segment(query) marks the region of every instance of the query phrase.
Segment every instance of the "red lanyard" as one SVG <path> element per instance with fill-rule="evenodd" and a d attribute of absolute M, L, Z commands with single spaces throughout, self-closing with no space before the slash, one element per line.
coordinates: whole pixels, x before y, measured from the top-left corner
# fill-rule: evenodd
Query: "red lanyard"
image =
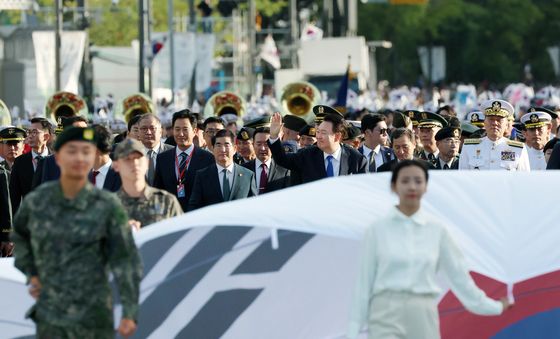
<path fill-rule="evenodd" d="M 185 162 L 185 166 L 182 172 L 179 168 L 178 156 L 176 154 L 175 165 L 176 163 L 176 168 L 178 175 L 178 183 L 180 183 L 182 182 L 187 169 L 190 161 L 193 155 L 195 150 L 194 151 L 194 147 L 189 156 L 188 154 Z"/>

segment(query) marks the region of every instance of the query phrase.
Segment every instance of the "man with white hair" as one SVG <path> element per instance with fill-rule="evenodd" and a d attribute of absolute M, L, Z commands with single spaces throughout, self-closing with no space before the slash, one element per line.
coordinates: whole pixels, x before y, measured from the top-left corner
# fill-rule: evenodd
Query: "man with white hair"
<path fill-rule="evenodd" d="M 549 136 L 551 129 L 551 116 L 546 109 L 539 107 L 531 107 L 528 112 L 522 116 L 520 120 L 523 125 L 523 132 L 530 162 L 531 170 L 545 170 L 547 165 L 543 149 L 549 140 Z"/>
<path fill-rule="evenodd" d="M 530 171 L 530 165 L 527 150 L 522 142 L 509 140 L 503 136 L 505 130 L 508 126 L 508 117 L 513 114 L 514 110 L 513 106 L 505 100 L 489 100 L 481 105 L 481 111 L 485 114 L 484 126 L 487 134 L 484 138 L 470 139 L 466 139 L 463 146 L 459 162 L 459 170 L 494 170 L 499 169 L 503 170 L 524 171 Z"/>

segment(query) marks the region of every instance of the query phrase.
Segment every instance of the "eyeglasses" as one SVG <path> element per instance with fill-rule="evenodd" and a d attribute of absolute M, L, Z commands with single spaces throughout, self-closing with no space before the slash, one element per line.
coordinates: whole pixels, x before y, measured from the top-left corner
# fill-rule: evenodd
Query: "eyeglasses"
<path fill-rule="evenodd" d="M 142 127 L 141 126 L 140 131 L 145 132 L 147 132 L 149 129 L 151 132 L 155 132 L 157 130 L 157 126 L 150 126 L 148 127 Z"/>
<path fill-rule="evenodd" d="M 448 138 L 440 141 L 443 143 L 448 144 L 458 144 L 460 143 L 460 139 L 454 138 Z"/>
<path fill-rule="evenodd" d="M 211 135 L 213 135 L 219 131 L 219 129 L 213 129 L 209 128 L 207 129 L 203 132 Z"/>

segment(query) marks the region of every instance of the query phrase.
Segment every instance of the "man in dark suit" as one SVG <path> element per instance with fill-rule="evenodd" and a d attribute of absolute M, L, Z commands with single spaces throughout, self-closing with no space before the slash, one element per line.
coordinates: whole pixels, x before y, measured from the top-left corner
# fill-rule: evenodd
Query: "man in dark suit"
<path fill-rule="evenodd" d="M 149 161 L 149 167 L 147 175 L 147 180 L 150 186 L 154 186 L 155 176 L 155 172 L 157 165 L 157 156 L 167 150 L 175 148 L 172 146 L 162 142 L 162 124 L 160 119 L 155 114 L 144 114 L 139 121 L 139 139 L 143 144 L 146 149 L 146 155 Z"/>
<path fill-rule="evenodd" d="M 358 151 L 365 156 L 368 162 L 367 172 L 377 172 L 377 169 L 382 165 L 395 159 L 395 155 L 392 149 L 386 146 L 388 139 L 388 128 L 385 115 L 377 114 L 366 114 L 361 121 L 361 129 L 364 136 L 364 142 L 362 146 L 358 148 Z"/>
<path fill-rule="evenodd" d="M 419 136 L 423 149 L 416 155 L 421 159 L 429 162 L 435 166 L 439 152 L 439 151 L 436 145 L 435 134 L 442 128 L 447 126 L 448 124 L 447 120 L 443 117 L 435 113 L 429 112 L 420 112 L 420 118 L 417 128 Z"/>
<path fill-rule="evenodd" d="M 45 182 L 54 180 L 58 180 L 60 177 L 60 170 L 55 160 L 54 155 L 49 155 L 38 162 L 36 170 L 33 176 L 32 187 L 34 188 Z M 83 117 L 78 115 L 66 118 L 62 118 L 61 125 L 57 129 L 57 133 L 62 130 L 72 126 L 75 127 L 79 127 L 83 128 L 87 127 L 87 120 Z"/>
<path fill-rule="evenodd" d="M 439 154 L 436 159 L 435 168 L 441 170 L 457 170 L 459 162 L 458 154 L 461 140 L 460 141 L 461 132 L 459 128 L 453 127 L 444 127 L 437 132 L 435 136 L 436 144 L 439 150 Z"/>
<path fill-rule="evenodd" d="M 154 179 L 154 187 L 165 190 L 170 193 L 176 196 L 183 210 L 186 211 L 193 188 L 195 176 L 197 171 L 214 164 L 214 158 L 211 153 L 195 146 L 193 142 L 194 137 L 197 131 L 197 121 L 195 116 L 190 114 L 189 110 L 183 110 L 173 114 L 172 120 L 173 136 L 177 146 L 158 155 Z"/>
<path fill-rule="evenodd" d="M 317 144 L 301 149 L 296 153 L 286 153 L 283 149 L 279 137 L 282 126 L 282 118 L 279 113 L 275 113 L 271 120 L 269 147 L 270 147 L 274 161 L 279 165 L 287 169 L 297 171 L 301 175 L 302 183 L 305 183 L 329 177 L 362 173 L 366 171 L 366 158 L 356 150 L 346 145 L 342 145 L 341 143 L 346 131 L 345 123 L 341 115 L 334 109 L 327 106 L 320 105 L 314 107 L 314 111 L 321 113 L 327 113 L 320 125 L 316 128 Z"/>
<path fill-rule="evenodd" d="M 391 138 L 391 143 L 396 157 L 397 158 L 380 166 L 377 170 L 379 172 L 383 172 L 392 171 L 393 169 L 399 161 L 406 160 L 414 159 L 425 162 L 429 169 L 436 169 L 432 164 L 428 162 L 414 157 L 414 153 L 416 148 L 416 141 L 414 133 L 412 130 L 405 128 L 398 128 L 393 131 Z"/>
<path fill-rule="evenodd" d="M 554 146 L 551 154 L 547 164 L 547 170 L 556 170 L 560 169 L 560 142 L 557 142 Z"/>
<path fill-rule="evenodd" d="M 258 189 L 258 195 L 270 192 L 285 188 L 290 186 L 290 171 L 278 165 L 273 161 L 271 152 L 267 142 L 270 136 L 270 128 L 266 127 L 260 127 L 262 128 L 257 128 L 253 136 L 254 147 L 256 154 L 256 159 L 250 161 L 242 165 L 244 167 L 255 173 L 256 186 Z"/>
<path fill-rule="evenodd" d="M 253 172 L 233 162 L 233 157 L 236 151 L 234 142 L 235 136 L 230 130 L 219 130 L 212 139 L 212 143 L 215 160 L 215 164 L 209 166 L 197 172 L 196 175 L 192 194 L 189 200 L 188 211 L 190 211 L 210 205 L 227 201 L 236 200 L 256 195 L 256 189 L 254 176 Z"/>
<path fill-rule="evenodd" d="M 12 256 L 14 246 L 10 239 L 10 234 L 12 231 L 12 219 L 13 215 L 10 201 L 9 188 L 9 179 L 8 172 L 3 165 L 0 164 L 0 257 Z"/>
<path fill-rule="evenodd" d="M 91 183 L 98 188 L 107 190 L 112 192 L 116 192 L 120 189 L 122 184 L 120 176 L 112 167 L 112 161 L 110 157 L 110 152 L 112 151 L 111 132 L 105 127 L 101 125 L 94 125 L 93 128 L 94 129 L 97 141 L 96 145 L 97 147 L 94 165 L 91 172 L 89 173 L 88 178 Z"/>
<path fill-rule="evenodd" d="M 10 195 L 14 216 L 24 196 L 32 190 L 32 180 L 38 164 L 40 160 L 49 155 L 47 145 L 53 132 L 52 127 L 47 119 L 38 117 L 30 120 L 31 124 L 29 129 L 28 142 L 32 151 L 22 155 L 15 159 L 10 180 Z"/>

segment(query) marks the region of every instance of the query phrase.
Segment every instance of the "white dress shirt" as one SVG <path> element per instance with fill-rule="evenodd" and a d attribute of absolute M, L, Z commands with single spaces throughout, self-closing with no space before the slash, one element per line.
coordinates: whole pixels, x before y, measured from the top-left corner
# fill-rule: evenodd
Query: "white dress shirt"
<path fill-rule="evenodd" d="M 43 152 L 39 154 L 32 150 L 32 161 L 34 169 L 35 170 L 36 170 L 38 162 L 36 159 L 37 156 L 41 156 L 44 158 L 48 156 L 49 155 L 48 148 L 46 147 L 44 147 Z"/>
<path fill-rule="evenodd" d="M 334 176 L 339 176 L 340 168 L 341 156 L 342 148 L 340 145 L 338 149 L 333 154 L 330 154 L 323 152 L 324 156 L 324 161 L 325 171 L 327 168 L 328 162 L 327 157 L 330 155 L 334 156 L 332 157 L 334 158 L 330 161 L 332 162 Z"/>
<path fill-rule="evenodd" d="M 530 167 L 531 171 L 538 170 L 546 170 L 547 165 L 543 150 L 539 150 L 526 146 L 529 159 Z"/>
<path fill-rule="evenodd" d="M 382 155 L 380 151 L 381 145 L 377 145 L 373 150 L 368 147 L 364 144 L 363 147 L 363 154 L 366 158 L 369 165 L 370 157 L 370 153 L 373 152 L 373 154 L 375 161 L 376 169 L 383 164 L 384 164 L 384 161 Z M 366 166 L 366 167 L 369 171 L 369 167 Z"/>
<path fill-rule="evenodd" d="M 177 179 L 179 174 L 177 166 L 179 165 L 180 161 L 180 154 L 183 153 L 187 154 L 188 163 L 187 164 L 187 170 L 186 168 L 185 172 L 187 171 L 189 166 L 192 159 L 190 158 L 194 149 L 194 145 L 190 145 L 185 151 L 181 151 L 178 146 L 174 147 L 176 148 L 176 158 L 177 162 L 174 167 L 175 167 L 175 172 Z"/>
<path fill-rule="evenodd" d="M 112 164 L 112 160 L 110 158 L 109 161 L 98 169 L 95 171 L 99 171 L 99 172 L 95 179 L 96 181 L 95 186 L 98 188 L 103 189 L 104 184 L 108 171 Z"/>
<path fill-rule="evenodd" d="M 441 157 L 438 157 L 438 160 L 440 164 L 441 169 L 445 168 L 444 167 L 444 165 L 448 165 L 448 166 L 450 170 L 453 163 L 454 158 L 452 158 L 449 162 L 445 162 Z"/>
<path fill-rule="evenodd" d="M 234 162 L 227 167 L 227 171 L 226 175 L 229 181 L 230 187 L 230 192 L 233 185 L 234 173 Z M 216 163 L 217 168 L 218 172 L 218 176 L 220 185 L 221 192 L 223 192 L 223 173 L 224 167 L 223 167 Z"/>
<path fill-rule="evenodd" d="M 360 269 L 351 309 L 351 318 L 348 336 L 353 339 L 368 320 L 370 299 L 383 292 L 402 292 L 437 297 L 441 291 L 436 282 L 436 272 L 442 271 L 450 284 L 451 289 L 466 308 L 475 314 L 488 315 L 497 315 L 502 313 L 503 309 L 501 302 L 488 298 L 484 292 L 476 286 L 470 275 L 464 257 L 444 225 L 421 209 L 409 217 L 394 207 L 387 216 L 379 220 L 367 230 L 363 239 L 363 249 Z"/>
<path fill-rule="evenodd" d="M 255 160 L 255 174 L 256 184 L 257 190 L 260 186 L 260 177 L 262 172 L 262 168 L 261 165 L 263 164 L 257 157 Z M 270 157 L 269 160 L 265 162 L 265 163 L 267 167 L 266 174 L 267 172 L 267 177 L 270 178 L 270 171 L 272 159 Z"/>
<path fill-rule="evenodd" d="M 149 160 L 149 157 L 150 159 L 148 152 L 151 150 L 154 152 L 153 155 L 153 164 L 154 170 L 156 166 L 157 156 L 158 155 L 160 151 L 161 143 L 158 143 L 153 149 L 150 149 L 145 147 L 145 153 Z"/>

